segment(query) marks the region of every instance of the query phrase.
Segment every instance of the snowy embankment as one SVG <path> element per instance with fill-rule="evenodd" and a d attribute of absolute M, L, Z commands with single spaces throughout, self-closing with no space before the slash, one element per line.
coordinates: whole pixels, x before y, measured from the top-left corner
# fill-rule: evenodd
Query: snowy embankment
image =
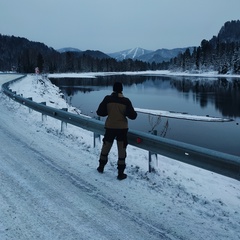
<path fill-rule="evenodd" d="M 240 236 L 240 185 L 238 181 L 161 156 L 159 156 L 155 164 L 156 173 L 148 173 L 148 152 L 128 145 L 127 170 L 128 178 L 123 181 L 116 180 L 117 170 L 116 162 L 117 156 L 117 149 L 115 143 L 109 157 L 109 161 L 104 174 L 100 174 L 96 171 L 101 143 L 94 149 L 92 133 L 76 127 L 68 125 L 64 133 L 60 133 L 60 122 L 50 117 L 43 123 L 40 112 L 29 112 L 28 108 L 9 99 L 1 91 L 0 96 L 0 136 L 1 146 L 0 157 L 1 161 L 0 174 L 0 239 L 120 239 L 140 239 L 229 240 L 238 240 Z M 68 106 L 62 97 L 58 88 L 52 85 L 48 79 L 42 79 L 37 83 L 35 76 L 29 76 L 10 87 L 15 91 L 25 97 L 32 97 L 35 102 L 46 102 L 48 106 L 59 108 L 67 107 L 75 113 L 75 109 Z M 0 84 L 7 78 L 0 75 Z"/>

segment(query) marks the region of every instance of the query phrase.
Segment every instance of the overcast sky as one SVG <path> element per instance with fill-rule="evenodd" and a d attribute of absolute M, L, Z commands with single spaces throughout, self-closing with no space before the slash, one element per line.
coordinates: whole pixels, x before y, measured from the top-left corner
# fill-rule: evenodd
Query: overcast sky
<path fill-rule="evenodd" d="M 240 20 L 240 0 L 0 0 L 0 33 L 3 35 L 11 35 L 24 37 L 32 41 L 42 42 L 48 46 L 57 49 L 65 47 L 73 47 L 82 50 L 99 50 L 107 53 L 111 53 L 136 47 L 140 47 L 149 50 L 156 50 L 162 48 L 166 48 L 170 49 L 180 47 L 199 46 L 203 39 L 211 39 L 213 35 L 217 35 L 220 29 L 226 21 L 236 20 Z"/>

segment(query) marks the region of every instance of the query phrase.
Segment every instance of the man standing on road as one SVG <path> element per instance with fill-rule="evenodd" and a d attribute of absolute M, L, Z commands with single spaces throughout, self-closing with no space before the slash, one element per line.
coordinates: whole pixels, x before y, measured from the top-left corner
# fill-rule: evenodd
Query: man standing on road
<path fill-rule="evenodd" d="M 108 155 L 111 149 L 115 137 L 117 141 L 118 155 L 118 174 L 117 179 L 120 180 L 127 178 L 127 174 L 124 173 L 126 166 L 125 160 L 127 155 L 126 150 L 128 142 L 127 140 L 128 124 L 128 118 L 133 120 L 137 118 L 137 114 L 133 107 L 131 102 L 128 98 L 124 97 L 122 93 L 123 87 L 121 82 L 116 82 L 113 86 L 113 91 L 111 95 L 107 95 L 100 104 L 97 110 L 97 114 L 103 117 L 107 116 L 105 124 L 105 134 L 103 139 L 103 143 L 99 161 L 99 167 L 97 168 L 98 172 L 103 173 L 104 168 L 108 161 Z"/>

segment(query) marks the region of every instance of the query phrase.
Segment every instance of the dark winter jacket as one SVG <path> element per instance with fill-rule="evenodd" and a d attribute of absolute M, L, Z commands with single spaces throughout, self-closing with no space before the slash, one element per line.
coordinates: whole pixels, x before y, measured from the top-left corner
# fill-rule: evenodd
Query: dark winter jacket
<path fill-rule="evenodd" d="M 128 122 L 127 118 L 134 120 L 137 116 L 137 114 L 133 107 L 131 102 L 128 98 L 124 97 L 122 93 L 118 93 L 114 92 L 110 95 L 107 95 L 100 104 L 96 112 L 97 112 L 98 115 L 103 117 L 108 116 L 106 120 L 105 125 L 106 128 L 115 129 L 127 129 L 128 127 Z"/>

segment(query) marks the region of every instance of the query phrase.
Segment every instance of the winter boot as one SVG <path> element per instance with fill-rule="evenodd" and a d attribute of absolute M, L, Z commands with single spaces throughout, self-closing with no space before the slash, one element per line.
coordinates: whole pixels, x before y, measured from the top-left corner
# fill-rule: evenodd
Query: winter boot
<path fill-rule="evenodd" d="M 127 178 L 127 174 L 123 173 L 119 173 L 121 174 L 118 174 L 117 179 L 119 180 L 123 180 Z"/>
<path fill-rule="evenodd" d="M 127 178 L 127 174 L 124 173 L 124 172 L 126 165 L 125 164 L 123 165 L 118 164 L 118 174 L 117 179 L 119 180 L 123 180 Z"/>
<path fill-rule="evenodd" d="M 97 170 L 99 173 L 103 173 L 104 172 L 104 168 L 107 162 L 108 161 L 104 161 L 100 159 L 99 161 L 99 165 L 97 169 Z"/>
<path fill-rule="evenodd" d="M 103 165 L 99 165 L 99 168 L 98 166 L 97 170 L 99 173 L 103 173 L 104 171 L 104 166 Z"/>

